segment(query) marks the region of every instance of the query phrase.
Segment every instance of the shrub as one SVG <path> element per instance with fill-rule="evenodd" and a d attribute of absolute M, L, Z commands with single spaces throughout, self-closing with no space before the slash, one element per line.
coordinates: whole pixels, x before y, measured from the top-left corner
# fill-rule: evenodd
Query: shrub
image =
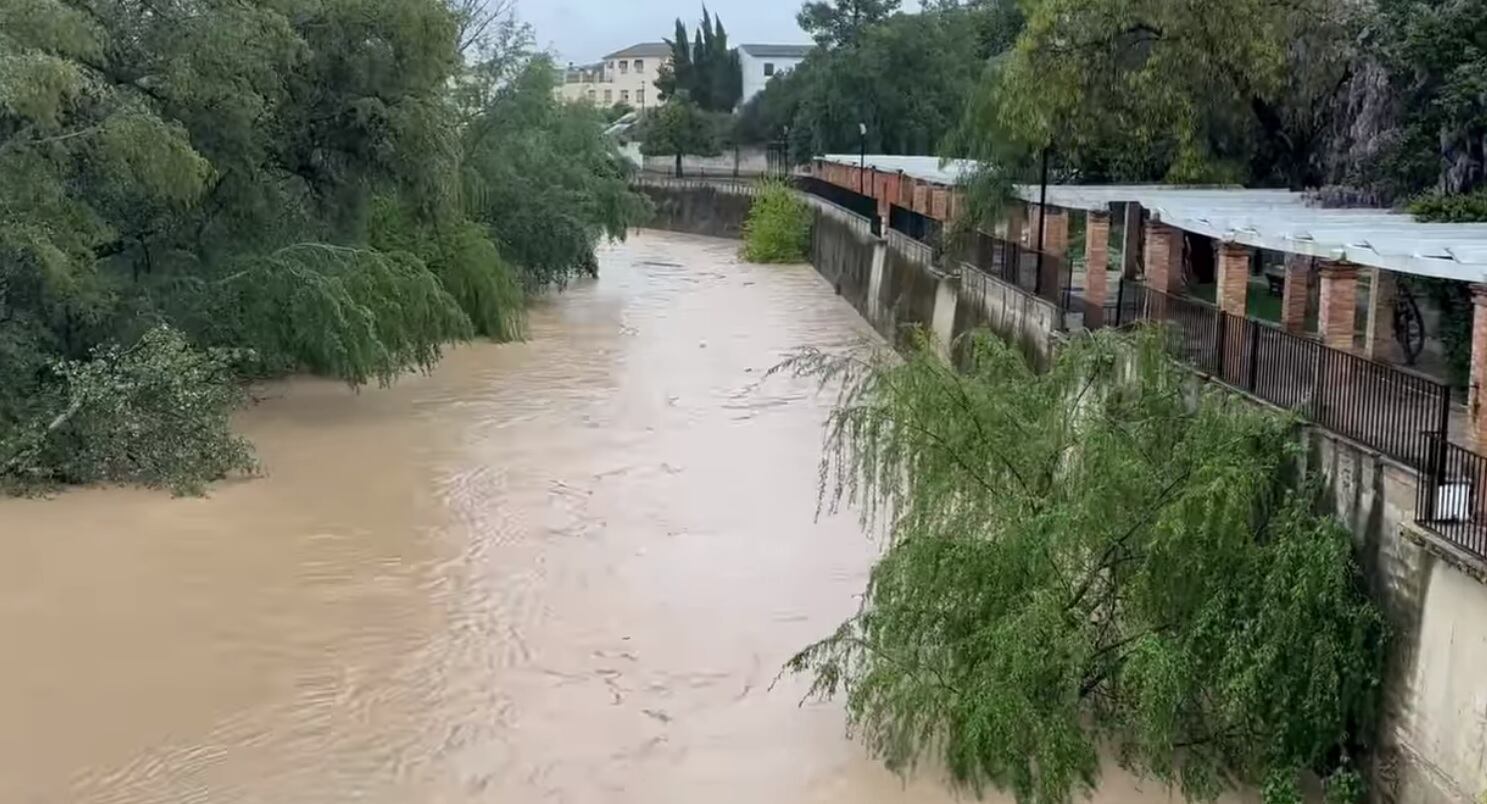
<path fill-rule="evenodd" d="M 1478 222 L 1487 221 L 1487 191 L 1478 191 L 1473 193 L 1449 195 L 1438 193 L 1432 193 L 1420 196 L 1411 201 L 1407 210 L 1418 219 L 1425 222 Z"/>
<path fill-rule="evenodd" d="M 803 262 L 806 258 L 809 246 L 811 221 L 809 207 L 784 182 L 772 181 L 765 184 L 750 209 L 744 228 L 743 258 L 752 262 L 767 263 Z"/>

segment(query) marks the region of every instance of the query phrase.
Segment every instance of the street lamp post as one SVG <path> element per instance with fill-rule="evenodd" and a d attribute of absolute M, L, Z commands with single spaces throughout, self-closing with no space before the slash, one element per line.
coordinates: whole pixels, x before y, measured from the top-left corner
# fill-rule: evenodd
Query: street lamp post
<path fill-rule="evenodd" d="M 865 159 L 866 143 L 867 125 L 863 122 L 859 122 L 860 148 L 859 182 L 859 194 L 864 194 L 864 182 L 863 178 L 865 171 Z"/>

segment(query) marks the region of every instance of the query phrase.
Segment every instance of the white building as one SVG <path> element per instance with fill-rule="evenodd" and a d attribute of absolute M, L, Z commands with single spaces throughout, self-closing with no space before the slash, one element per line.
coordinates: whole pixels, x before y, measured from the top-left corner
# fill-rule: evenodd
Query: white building
<path fill-rule="evenodd" d="M 811 49 L 811 45 L 744 44 L 737 47 L 742 75 L 742 93 L 740 105 L 746 103 L 764 89 L 769 80 L 775 75 L 790 71 L 802 62 Z"/>
<path fill-rule="evenodd" d="M 572 102 L 586 100 L 601 108 L 624 104 L 641 110 L 658 104 L 655 84 L 663 64 L 670 63 L 671 47 L 663 42 L 638 44 L 607 55 L 597 64 L 581 66 L 569 65 L 560 94 L 563 99 Z"/>

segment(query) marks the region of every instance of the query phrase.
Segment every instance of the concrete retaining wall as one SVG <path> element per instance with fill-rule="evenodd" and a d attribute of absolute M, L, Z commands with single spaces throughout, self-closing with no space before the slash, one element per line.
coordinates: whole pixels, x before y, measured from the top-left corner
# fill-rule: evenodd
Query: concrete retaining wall
<path fill-rule="evenodd" d="M 1392 641 L 1370 787 L 1374 800 L 1400 804 L 1484 804 L 1487 800 L 1487 564 L 1457 551 L 1412 523 L 1417 480 L 1414 472 L 1373 451 L 1320 429 L 1307 429 L 1305 469 L 1320 476 L 1337 517 L 1354 533 L 1360 561 L 1391 625 Z M 927 248 L 892 231 L 885 240 L 872 235 L 866 219 L 815 198 L 810 201 L 817 210 L 811 254 L 820 273 L 889 339 L 898 342 L 906 324 L 929 327 L 942 344 L 981 325 L 1019 344 L 1037 364 L 1047 366 L 1060 339 L 1063 320 L 1056 306 L 966 266 L 951 276 L 938 271 Z M 747 210 L 748 195 L 717 189 L 648 191 L 664 211 L 658 227 L 735 237 Z"/>
<path fill-rule="evenodd" d="M 1487 789 L 1487 584 L 1487 568 L 1412 523 L 1418 479 L 1413 471 L 1371 450 L 1320 429 L 1307 428 L 1307 468 L 1322 478 L 1333 510 L 1354 535 L 1362 565 L 1389 621 L 1392 635 L 1372 777 L 1374 800 L 1404 804 L 1478 804 Z"/>
<path fill-rule="evenodd" d="M 648 225 L 654 228 L 724 238 L 741 238 L 743 224 L 756 192 L 750 185 L 686 180 L 663 180 L 644 182 L 637 187 L 650 198 L 655 207 L 655 215 Z"/>
<path fill-rule="evenodd" d="M 959 297 L 953 331 L 955 338 L 977 328 L 986 328 L 1019 347 L 1032 363 L 1041 370 L 1050 367 L 1058 333 L 1061 329 L 1062 311 L 1050 302 L 990 276 L 968 265 L 963 265 L 960 273 Z"/>

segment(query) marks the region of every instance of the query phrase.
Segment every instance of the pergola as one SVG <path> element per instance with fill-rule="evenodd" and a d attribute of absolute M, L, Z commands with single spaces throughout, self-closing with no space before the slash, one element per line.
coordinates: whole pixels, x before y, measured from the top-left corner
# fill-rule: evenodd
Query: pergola
<path fill-rule="evenodd" d="M 1472 333 L 1470 429 L 1478 447 L 1487 446 L 1487 412 L 1479 411 L 1478 390 L 1487 379 L 1487 224 L 1421 223 L 1409 215 L 1385 209 L 1340 209 L 1315 206 L 1298 192 L 1239 188 L 1138 185 L 1048 185 L 1041 243 L 1034 222 L 1045 188 L 1024 184 L 1016 190 L 1025 203 L 996 228 L 1007 238 L 1061 257 L 1068 251 L 1070 213 L 1087 215 L 1085 302 L 1098 306 L 1106 300 L 1111 206 L 1126 205 L 1127 276 L 1134 272 L 1137 238 L 1144 240 L 1144 276 L 1147 286 L 1169 294 L 1181 290 L 1181 231 L 1209 237 L 1217 244 L 1217 304 L 1227 314 L 1247 314 L 1250 256 L 1258 248 L 1287 254 L 1281 325 L 1298 334 L 1304 329 L 1314 263 L 1320 276 L 1318 329 L 1323 344 L 1388 363 L 1394 338 L 1393 310 L 1399 274 L 1460 281 L 1471 285 L 1476 308 Z M 876 199 L 883 218 L 897 205 L 945 223 L 955 218 L 963 204 L 958 184 L 976 165 L 962 160 L 942 161 L 934 157 L 830 155 L 816 161 L 817 176 Z M 1360 270 L 1371 272 L 1363 348 L 1354 346 Z"/>

